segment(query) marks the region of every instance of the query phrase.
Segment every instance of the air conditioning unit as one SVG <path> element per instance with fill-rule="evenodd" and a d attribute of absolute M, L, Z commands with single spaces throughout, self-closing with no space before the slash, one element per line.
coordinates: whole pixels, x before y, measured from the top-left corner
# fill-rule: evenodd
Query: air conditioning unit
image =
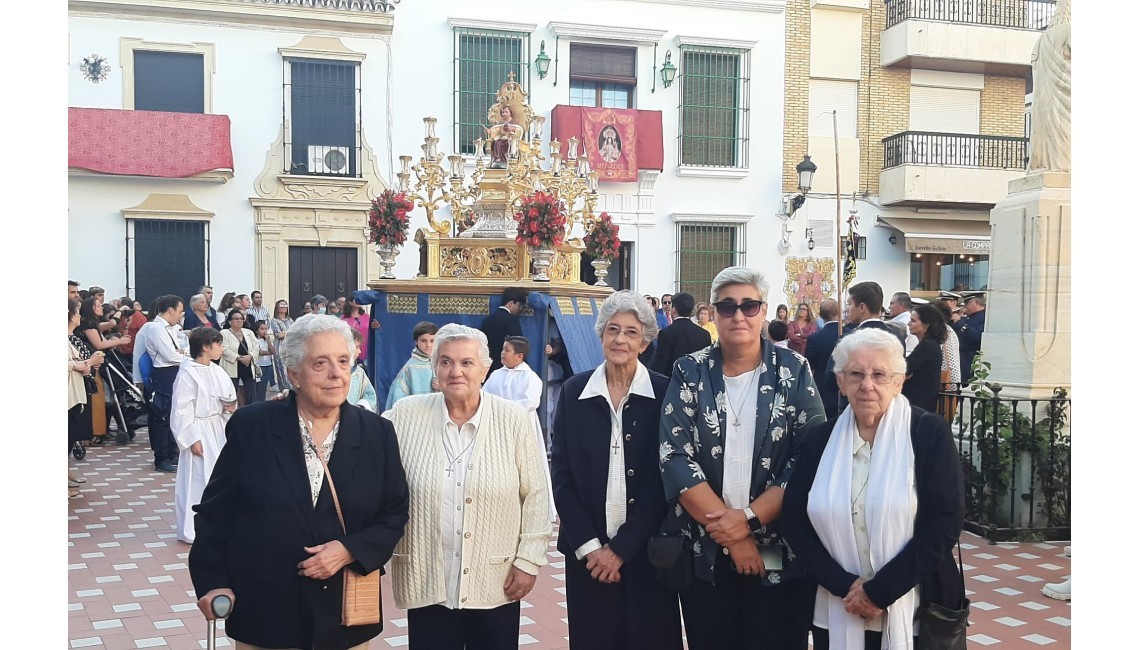
<path fill-rule="evenodd" d="M 349 162 L 350 148 L 341 146 L 318 146 L 310 145 L 308 148 L 309 174 L 326 174 L 349 175 Z"/>

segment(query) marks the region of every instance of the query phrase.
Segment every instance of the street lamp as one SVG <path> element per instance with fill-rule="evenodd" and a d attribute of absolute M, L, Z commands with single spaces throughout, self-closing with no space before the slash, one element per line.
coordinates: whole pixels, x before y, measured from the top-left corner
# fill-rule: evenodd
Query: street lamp
<path fill-rule="evenodd" d="M 549 71 L 551 59 L 545 52 L 545 41 L 540 41 L 540 51 L 535 60 L 535 64 L 536 70 L 540 79 L 544 79 L 547 75 Z"/>
<path fill-rule="evenodd" d="M 671 62 L 671 52 L 667 49 L 664 63 L 661 69 L 661 79 L 664 87 L 667 88 L 671 86 L 675 79 L 676 73 L 676 67 Z"/>
<path fill-rule="evenodd" d="M 796 171 L 798 175 L 799 188 L 801 192 L 806 195 L 810 190 L 812 186 L 812 181 L 817 167 L 811 160 L 809 155 L 805 155 L 803 161 L 796 166 Z"/>

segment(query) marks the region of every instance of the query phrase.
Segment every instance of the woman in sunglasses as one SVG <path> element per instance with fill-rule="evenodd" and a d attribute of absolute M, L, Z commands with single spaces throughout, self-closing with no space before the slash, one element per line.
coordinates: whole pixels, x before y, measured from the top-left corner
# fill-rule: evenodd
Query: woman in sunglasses
<path fill-rule="evenodd" d="M 800 649 L 806 647 L 815 588 L 772 523 L 780 516 L 784 489 L 793 469 L 793 450 L 807 426 L 824 418 L 823 407 L 809 369 L 803 358 L 762 338 L 769 284 L 760 272 L 744 267 L 729 267 L 720 272 L 713 281 L 711 301 L 719 340 L 712 347 L 681 357 L 674 366 L 661 417 L 659 450 L 665 495 L 672 506 L 661 530 L 664 536 L 682 536 L 687 548 L 680 561 L 693 563 L 691 586 L 679 592 L 690 650 L 752 647 Z"/>

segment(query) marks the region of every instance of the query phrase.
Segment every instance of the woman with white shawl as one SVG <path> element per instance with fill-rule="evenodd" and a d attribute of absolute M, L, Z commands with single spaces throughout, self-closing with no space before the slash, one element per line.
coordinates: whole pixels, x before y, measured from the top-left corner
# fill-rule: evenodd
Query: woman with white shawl
<path fill-rule="evenodd" d="M 226 440 L 225 425 L 236 406 L 236 392 L 232 381 L 224 370 L 214 362 L 221 358 L 223 350 L 222 334 L 211 327 L 200 327 L 191 331 L 188 338 L 192 358 L 183 361 L 173 385 L 170 423 L 171 431 L 180 451 L 175 487 L 176 536 L 178 540 L 192 544 L 195 538 L 193 507 L 201 501 L 203 492 Z"/>
<path fill-rule="evenodd" d="M 956 609 L 964 607 L 964 592 L 952 550 L 961 533 L 964 514 L 963 473 L 951 433 L 944 418 L 913 406 L 900 394 L 907 365 L 896 336 L 877 330 L 862 330 L 842 338 L 832 355 L 840 390 L 850 402 L 838 418 L 813 426 L 806 433 L 794 473 L 785 492 L 781 528 L 806 570 L 818 583 L 812 630 L 815 649 L 910 649 L 914 647 L 915 615 L 920 603 L 931 601 Z"/>

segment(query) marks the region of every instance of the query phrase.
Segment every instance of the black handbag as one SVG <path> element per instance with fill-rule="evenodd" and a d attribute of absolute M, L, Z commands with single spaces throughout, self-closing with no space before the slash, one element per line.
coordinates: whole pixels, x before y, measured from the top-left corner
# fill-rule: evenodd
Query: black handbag
<path fill-rule="evenodd" d="M 657 580 L 662 586 L 675 591 L 685 590 L 691 587 L 694 577 L 694 558 L 691 544 L 684 537 L 678 536 L 655 535 L 649 539 L 646 552 L 649 564 L 654 567 Z"/>
<path fill-rule="evenodd" d="M 970 601 L 965 596 L 964 574 L 962 570 L 961 549 L 958 545 L 958 578 L 961 583 L 962 591 L 957 603 L 937 602 L 935 600 L 946 598 L 938 583 L 941 577 L 936 574 L 924 585 L 922 598 L 924 602 L 920 605 L 916 614 L 918 629 L 915 646 L 915 650 L 967 650 L 967 631 Z"/>

